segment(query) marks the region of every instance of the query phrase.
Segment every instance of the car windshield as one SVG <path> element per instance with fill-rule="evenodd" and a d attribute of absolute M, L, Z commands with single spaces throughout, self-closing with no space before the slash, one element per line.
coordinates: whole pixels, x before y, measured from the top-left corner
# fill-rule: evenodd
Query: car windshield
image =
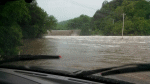
<path fill-rule="evenodd" d="M 27 61 L 23 61 L 8 63 L 11 65 L 19 65 L 42 66 L 57 67 L 70 68 L 82 70 L 90 70 L 106 68 L 110 67 L 119 66 L 126 64 L 141 63 L 150 63 L 150 26 L 150 0 L 34 0 L 30 3 L 26 0 L 18 0 L 2 3 L 0 0 L 0 60 L 11 57 L 17 55 L 60 55 L 63 57 L 61 59 L 49 60 L 51 59 L 37 60 Z M 150 71 L 146 72 L 128 73 L 113 76 L 112 79 L 118 78 L 122 80 L 139 81 L 146 82 L 150 82 Z"/>

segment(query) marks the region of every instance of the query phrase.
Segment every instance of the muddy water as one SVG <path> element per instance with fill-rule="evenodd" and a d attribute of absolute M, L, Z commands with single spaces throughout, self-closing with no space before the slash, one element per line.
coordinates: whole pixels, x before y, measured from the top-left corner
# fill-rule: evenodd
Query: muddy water
<path fill-rule="evenodd" d="M 60 55 L 63 57 L 59 60 L 42 60 L 25 62 L 22 62 L 18 64 L 36 65 L 41 64 L 39 65 L 54 66 L 61 66 L 77 68 L 92 69 L 103 67 L 108 67 L 112 66 L 125 64 L 132 63 L 145 63 L 150 62 L 150 37 L 146 36 L 140 37 L 142 36 L 131 37 L 127 37 L 127 36 L 122 39 L 122 37 L 116 36 L 46 36 L 42 39 L 26 40 L 23 41 L 24 45 L 21 49 L 22 49 L 21 54 L 32 54 L 37 55 L 41 54 L 48 55 Z"/>
<path fill-rule="evenodd" d="M 136 63 L 150 63 L 150 37 L 148 36 L 132 36 L 134 37 L 125 36 L 122 40 L 122 37 L 116 36 L 45 36 L 44 38 L 40 39 L 29 40 L 25 40 L 23 41 L 24 45 L 21 49 L 21 54 L 31 54 L 38 55 L 42 54 L 47 55 L 61 55 L 62 57 L 61 59 L 57 60 L 36 60 L 32 61 L 16 62 L 13 64 L 22 65 L 27 65 L 44 66 L 48 66 L 59 67 L 57 66 L 69 68 L 83 69 L 85 70 L 102 68 L 107 67 L 116 66 L 125 64 Z M 120 79 L 122 76 L 124 81 L 125 79 L 124 77 L 128 77 L 126 79 L 131 80 L 133 77 L 135 81 L 140 80 L 142 80 L 150 82 L 150 73 L 148 72 L 141 73 L 125 74 L 124 74 L 119 77 Z"/>

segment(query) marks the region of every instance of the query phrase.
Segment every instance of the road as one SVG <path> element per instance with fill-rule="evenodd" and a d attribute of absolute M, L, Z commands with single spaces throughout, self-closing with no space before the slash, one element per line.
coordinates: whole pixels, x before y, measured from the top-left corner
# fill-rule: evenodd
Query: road
<path fill-rule="evenodd" d="M 49 66 L 58 66 L 72 68 L 87 70 L 102 68 L 126 64 L 135 63 L 149 63 L 150 61 L 150 37 L 148 36 L 125 36 L 122 40 L 122 37 L 118 36 L 46 36 L 42 39 L 26 40 L 23 41 L 25 46 L 24 46 L 20 49 L 24 50 L 20 53 L 23 54 L 33 54 L 56 55 L 60 55 L 63 57 L 59 60 L 37 60 L 25 62 L 20 62 L 16 64 L 20 65 L 24 64 L 28 65 L 32 65 Z M 141 73 L 125 74 L 124 74 L 118 77 L 127 77 L 128 80 L 131 80 L 132 77 L 135 81 L 139 80 L 143 80 L 149 82 L 150 82 L 150 77 L 149 72 L 145 72 Z"/>

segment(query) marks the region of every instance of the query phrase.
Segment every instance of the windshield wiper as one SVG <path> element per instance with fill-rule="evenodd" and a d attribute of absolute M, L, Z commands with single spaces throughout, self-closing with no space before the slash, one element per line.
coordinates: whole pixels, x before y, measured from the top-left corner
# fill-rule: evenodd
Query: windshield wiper
<path fill-rule="evenodd" d="M 113 75 L 126 73 L 130 73 L 139 72 L 150 71 L 150 64 L 130 64 L 133 66 L 127 65 L 123 68 L 118 67 L 118 69 L 108 71 L 101 73 L 102 76 Z"/>
<path fill-rule="evenodd" d="M 57 59 L 61 58 L 61 56 L 57 56 L 47 55 L 18 55 L 14 56 L 6 56 L 10 58 L 4 58 L 4 59 L 0 61 L 0 64 L 11 62 L 20 61 L 35 60 L 42 59 Z"/>
<path fill-rule="evenodd" d="M 75 74 L 78 76 L 86 76 L 98 73 L 101 73 L 102 76 L 114 75 L 119 74 L 128 73 L 139 72 L 150 71 L 150 63 L 145 64 L 147 63 L 143 64 L 142 63 L 140 64 L 129 64 L 121 66 L 115 67 L 106 68 L 93 70 L 85 71 L 84 71 L 80 73 Z"/>
<path fill-rule="evenodd" d="M 64 71 L 57 69 L 45 68 L 47 69 L 40 67 L 38 67 L 34 66 L 36 67 L 32 66 L 25 66 L 11 65 L 0 65 L 0 68 L 13 69 L 17 70 L 17 71 L 14 72 L 20 72 L 18 70 L 33 71 L 36 72 L 45 73 L 50 74 L 63 76 L 76 78 L 80 79 L 84 79 L 85 80 L 98 82 L 108 84 L 135 84 L 133 83 L 132 83 L 125 81 L 108 78 L 106 78 L 99 76 L 79 76 L 72 72 Z"/>

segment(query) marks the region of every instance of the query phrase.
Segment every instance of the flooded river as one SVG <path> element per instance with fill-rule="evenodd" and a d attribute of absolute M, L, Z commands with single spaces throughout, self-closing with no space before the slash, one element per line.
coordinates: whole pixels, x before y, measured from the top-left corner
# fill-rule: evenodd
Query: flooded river
<path fill-rule="evenodd" d="M 26 54 L 41 55 L 39 54 L 46 55 L 60 55 L 63 57 L 59 60 L 54 60 L 56 61 L 50 60 L 48 60 L 43 62 L 39 61 L 35 61 L 35 63 L 30 63 L 33 64 L 50 65 L 54 65 L 58 64 L 58 66 L 74 67 L 83 68 L 92 68 L 103 67 L 107 67 L 111 66 L 120 64 L 137 63 L 145 63 L 150 62 L 150 37 L 146 36 L 140 37 L 142 36 L 131 37 L 127 37 L 127 36 L 122 39 L 122 37 L 116 36 L 46 36 L 42 39 L 26 40 L 23 41 L 24 45 L 22 48 L 21 54 Z"/>
<path fill-rule="evenodd" d="M 85 70 L 91 69 L 95 69 L 107 67 L 116 66 L 125 64 L 136 63 L 149 63 L 150 61 L 150 37 L 148 36 L 125 36 L 122 40 L 122 37 L 118 36 L 45 36 L 44 38 L 40 39 L 29 40 L 25 40 L 23 41 L 24 45 L 21 49 L 22 49 L 21 54 L 28 54 L 41 55 L 39 54 L 46 55 L 61 55 L 62 57 L 61 59 L 57 60 L 38 60 L 21 62 L 17 62 L 17 64 L 22 65 L 27 65 L 46 66 L 57 66 L 73 68 L 82 69 L 87 69 Z M 136 75 L 133 77 L 137 77 L 140 75 L 138 74 L 133 74 Z M 134 75 L 130 75 L 126 74 L 126 76 L 132 76 Z"/>

